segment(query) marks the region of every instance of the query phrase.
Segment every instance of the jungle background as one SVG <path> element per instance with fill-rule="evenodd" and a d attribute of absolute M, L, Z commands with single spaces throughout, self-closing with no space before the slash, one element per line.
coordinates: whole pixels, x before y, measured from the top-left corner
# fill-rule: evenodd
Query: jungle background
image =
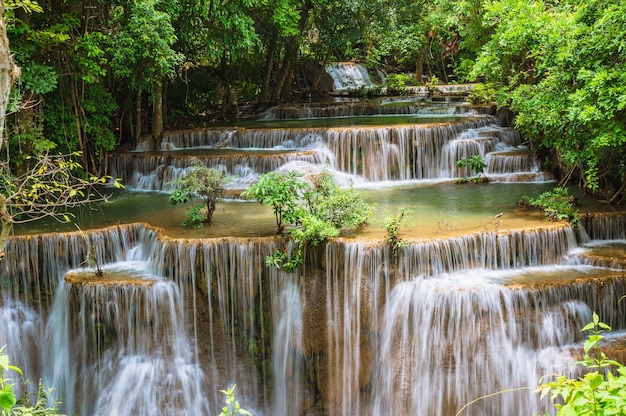
<path fill-rule="evenodd" d="M 106 176 L 108 155 L 117 149 L 129 149 L 147 138 L 155 147 L 164 130 L 194 127 L 250 116 L 270 106 L 293 101 L 324 99 L 333 91 L 323 68 L 331 62 L 350 61 L 361 63 L 405 84 L 478 82 L 472 98 L 512 110 L 518 128 L 549 170 L 612 203 L 622 203 L 626 194 L 626 2 L 602 0 L 428 0 L 120 0 L 110 1 L 88 0 L 13 0 L 5 2 L 5 19 L 12 56 L 21 73 L 12 88 L 7 110 L 5 153 L 16 172 L 29 170 L 29 156 L 49 152 L 68 153 L 80 151 L 84 171 Z"/>

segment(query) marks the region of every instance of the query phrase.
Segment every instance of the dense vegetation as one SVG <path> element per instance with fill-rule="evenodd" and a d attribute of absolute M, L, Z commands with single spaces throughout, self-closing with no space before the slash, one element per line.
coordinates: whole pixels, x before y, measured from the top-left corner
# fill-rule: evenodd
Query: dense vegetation
<path fill-rule="evenodd" d="M 317 246 L 328 238 L 337 237 L 342 229 L 356 228 L 366 224 L 375 207 L 364 201 L 361 192 L 351 187 L 341 189 L 330 172 L 323 172 L 310 178 L 310 182 L 306 182 L 295 170 L 284 174 L 276 171 L 263 175 L 241 195 L 247 198 L 257 200 L 260 204 L 272 206 L 277 226 L 277 234 L 282 235 L 286 226 L 290 226 L 289 236 L 297 246 L 294 253 L 290 253 L 288 249 L 276 251 L 266 258 L 266 264 L 292 272 L 301 267 L 304 261 L 304 250 L 307 245 Z"/>
<path fill-rule="evenodd" d="M 369 0 L 238 0 L 226 2 L 187 0 L 42 0 L 38 1 L 8 0 L 6 14 L 9 39 L 15 62 L 21 67 L 21 75 L 11 95 L 6 132 L 12 160 L 18 167 L 25 164 L 24 157 L 51 149 L 63 153 L 81 151 L 83 167 L 90 172 L 106 174 L 108 152 L 120 146 L 134 146 L 143 136 L 157 143 L 164 129 L 240 116 L 242 112 L 281 102 L 320 95 L 327 91 L 323 67 L 331 61 L 356 60 L 396 76 L 391 79 L 419 83 L 431 78 L 444 82 L 483 81 L 479 99 L 491 98 L 515 111 L 517 125 L 546 164 L 566 180 L 574 180 L 613 203 L 623 202 L 626 192 L 626 128 L 625 117 L 626 95 L 626 4 L 605 0 L 466 0 Z"/>

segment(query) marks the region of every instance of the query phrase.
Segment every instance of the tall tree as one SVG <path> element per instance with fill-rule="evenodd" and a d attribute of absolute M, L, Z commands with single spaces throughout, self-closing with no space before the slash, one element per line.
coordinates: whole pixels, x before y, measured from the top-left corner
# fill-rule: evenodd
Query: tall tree
<path fill-rule="evenodd" d="M 486 7 L 485 22 L 493 28 L 493 36 L 485 46 L 474 70 L 476 76 L 480 75 L 499 86 L 509 100 L 500 104 L 508 104 L 517 113 L 516 125 L 526 136 L 536 150 L 545 154 L 545 161 L 553 166 L 565 181 L 576 179 L 590 192 L 602 194 L 609 202 L 618 203 L 626 200 L 626 80 L 626 30 L 626 3 L 605 0 L 553 2 L 549 1 L 499 0 Z"/>
<path fill-rule="evenodd" d="M 5 157 L 0 160 L 0 258 L 4 257 L 6 243 L 15 223 L 33 221 L 46 217 L 56 218 L 61 221 L 69 221 L 68 209 L 74 207 L 97 201 L 104 201 L 108 198 L 95 187 L 106 182 L 111 178 L 85 175 L 80 164 L 75 159 L 81 153 L 74 153 L 70 155 L 51 155 L 44 153 L 36 156 L 29 170 L 17 175 L 11 169 L 10 157 Z M 8 99 L 13 82 L 19 73 L 12 59 L 8 41 L 4 0 L 0 0 L 0 68 L 11 72 L 0 74 L 0 77 L 8 76 L 0 85 L 0 97 L 4 97 L 4 101 L 0 101 L 0 126 L 4 123 Z M 18 4 L 10 3 L 11 7 L 25 7 L 26 11 L 39 10 L 38 5 L 29 1 L 24 1 Z M 115 186 L 121 186 L 118 181 L 114 181 Z M 0 148 L 3 142 L 0 138 Z"/>
<path fill-rule="evenodd" d="M 10 53 L 9 42 L 6 31 L 5 10 L 4 0 L 0 0 L 0 149 L 3 144 L 6 109 L 8 104 L 11 87 L 16 77 L 17 71 Z"/>
<path fill-rule="evenodd" d="M 182 62 L 183 56 L 172 48 L 177 39 L 172 24 L 172 16 L 168 11 L 176 10 L 174 2 L 169 4 L 155 0 L 120 0 L 112 10 L 111 23 L 113 32 L 110 46 L 111 66 L 115 74 L 127 83 L 135 95 L 135 120 L 134 140 L 138 141 L 142 133 L 142 98 L 144 93 L 148 93 L 153 106 L 152 121 L 152 133 L 153 147 L 159 141 L 163 130 L 163 86 L 166 81 L 175 75 L 178 65 Z"/>

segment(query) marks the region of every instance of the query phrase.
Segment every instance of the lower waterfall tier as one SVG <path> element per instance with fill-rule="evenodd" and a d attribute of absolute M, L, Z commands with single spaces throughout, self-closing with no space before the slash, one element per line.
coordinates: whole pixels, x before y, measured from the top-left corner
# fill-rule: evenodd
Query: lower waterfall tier
<path fill-rule="evenodd" d="M 56 388 L 65 413 L 84 415 L 218 414 L 225 399 L 219 391 L 237 383 L 236 400 L 256 414 L 347 415 L 427 414 L 452 415 L 471 400 L 502 390 L 536 385 L 545 373 L 575 374 L 577 370 L 568 364 L 580 357 L 584 334 L 579 333 L 594 311 L 616 331 L 606 351 L 620 358 L 625 340 L 626 306 L 618 301 L 626 292 L 626 232 L 623 214 L 595 214 L 583 218 L 585 232 L 573 230 L 565 224 L 527 228 L 488 229 L 467 234 L 413 240 L 396 255 L 380 241 L 340 238 L 307 250 L 303 269 L 293 275 L 265 265 L 265 257 L 283 242 L 278 238 L 173 239 L 145 224 L 122 225 L 81 233 L 50 234 L 10 238 L 0 279 L 2 283 L 0 341 L 29 378 Z M 518 415 L 544 412 L 547 405 L 530 389 L 472 403 L 471 414 Z M 83 267 L 89 256 L 92 268 Z M 95 276 L 99 267 L 104 277 Z"/>

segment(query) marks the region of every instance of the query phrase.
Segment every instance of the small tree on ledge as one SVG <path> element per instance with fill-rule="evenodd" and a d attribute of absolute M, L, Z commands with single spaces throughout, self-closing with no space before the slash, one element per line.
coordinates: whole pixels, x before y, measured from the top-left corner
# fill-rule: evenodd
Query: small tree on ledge
<path fill-rule="evenodd" d="M 186 213 L 187 218 L 182 225 L 199 228 L 206 224 L 210 225 L 217 202 L 225 195 L 225 186 L 231 178 L 216 169 L 207 167 L 198 158 L 191 158 L 191 165 L 186 173 L 179 179 L 171 182 L 175 187 L 170 193 L 169 200 L 172 205 L 183 203 L 191 202 L 195 196 L 199 197 L 204 200 L 204 204 L 193 205 Z"/>

